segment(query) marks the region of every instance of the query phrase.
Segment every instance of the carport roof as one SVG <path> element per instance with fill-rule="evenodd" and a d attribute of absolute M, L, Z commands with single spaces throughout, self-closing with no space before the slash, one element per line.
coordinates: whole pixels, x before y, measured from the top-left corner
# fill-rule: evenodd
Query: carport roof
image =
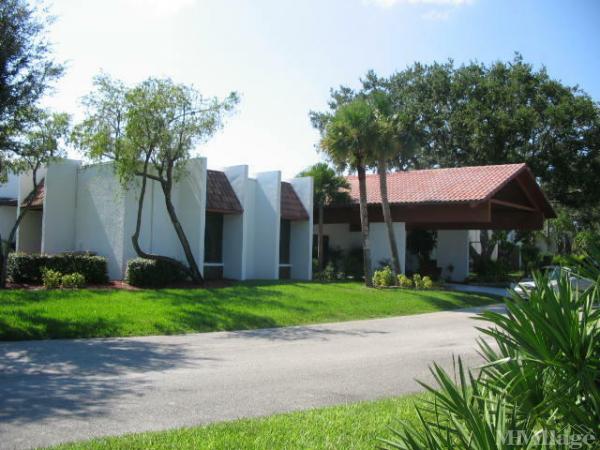
<path fill-rule="evenodd" d="M 444 168 L 390 173 L 387 177 L 388 195 L 390 204 L 421 205 L 448 204 L 476 204 L 490 200 L 497 193 L 519 176 L 524 190 L 535 191 L 539 208 L 545 212 L 547 217 L 552 217 L 554 213 L 550 204 L 537 184 L 533 175 L 525 163 L 512 164 L 464 167 L 456 168 Z M 368 174 L 367 179 L 367 204 L 381 204 L 381 197 L 378 174 Z M 353 203 L 358 203 L 359 197 L 358 176 L 347 176 L 350 187 L 350 198 Z"/>

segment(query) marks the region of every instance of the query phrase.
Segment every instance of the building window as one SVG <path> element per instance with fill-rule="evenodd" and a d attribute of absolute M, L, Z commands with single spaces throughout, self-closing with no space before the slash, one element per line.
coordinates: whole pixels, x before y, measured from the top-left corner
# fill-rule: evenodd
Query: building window
<path fill-rule="evenodd" d="M 207 212 L 206 215 L 205 242 L 204 259 L 205 263 L 222 263 L 222 252 L 223 230 L 223 214 Z"/>
<path fill-rule="evenodd" d="M 291 223 L 289 220 L 281 219 L 280 234 L 280 251 L 279 264 L 290 264 L 290 243 L 291 227 Z"/>

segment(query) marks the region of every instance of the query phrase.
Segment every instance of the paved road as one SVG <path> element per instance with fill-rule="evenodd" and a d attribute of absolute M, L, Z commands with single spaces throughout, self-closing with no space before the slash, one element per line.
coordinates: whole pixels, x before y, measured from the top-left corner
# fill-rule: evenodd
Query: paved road
<path fill-rule="evenodd" d="M 469 364 L 477 364 L 473 311 L 453 311 L 414 316 L 254 331 L 213 333 L 163 337 L 15 342 L 0 344 L 0 448 L 29 448 L 94 437 L 201 424 L 211 422 L 398 395 L 419 390 L 414 378 L 428 379 L 428 366 L 433 359 L 449 366 L 453 354 L 464 355 Z"/>

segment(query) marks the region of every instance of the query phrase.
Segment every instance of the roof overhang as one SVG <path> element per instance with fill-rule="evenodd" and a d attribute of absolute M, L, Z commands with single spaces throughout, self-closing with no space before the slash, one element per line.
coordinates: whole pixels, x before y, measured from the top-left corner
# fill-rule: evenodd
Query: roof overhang
<path fill-rule="evenodd" d="M 446 229 L 476 229 L 535 230 L 542 229 L 545 219 L 557 217 L 555 212 L 535 180 L 534 176 L 527 167 L 524 167 L 506 180 L 485 198 L 475 202 L 445 202 L 395 203 L 390 205 L 392 220 L 396 222 L 405 222 L 407 228 Z M 324 223 L 341 223 L 360 224 L 359 206 L 355 204 L 326 207 L 324 214 Z M 383 222 L 383 217 L 381 204 L 368 204 L 370 222 Z"/>

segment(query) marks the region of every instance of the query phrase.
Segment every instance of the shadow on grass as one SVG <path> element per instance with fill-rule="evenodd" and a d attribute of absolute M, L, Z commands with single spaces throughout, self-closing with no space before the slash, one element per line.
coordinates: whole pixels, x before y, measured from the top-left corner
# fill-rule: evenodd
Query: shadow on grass
<path fill-rule="evenodd" d="M 138 377 L 123 377 L 123 373 L 157 371 L 202 364 L 211 364 L 211 358 L 189 357 L 178 345 L 129 340 L 91 340 L 6 343 L 0 344 L 0 423 L 26 423 L 59 416 L 96 417 L 108 412 L 107 408 L 114 404 L 113 399 L 117 397 L 125 399 L 143 396 L 148 382 Z"/>

